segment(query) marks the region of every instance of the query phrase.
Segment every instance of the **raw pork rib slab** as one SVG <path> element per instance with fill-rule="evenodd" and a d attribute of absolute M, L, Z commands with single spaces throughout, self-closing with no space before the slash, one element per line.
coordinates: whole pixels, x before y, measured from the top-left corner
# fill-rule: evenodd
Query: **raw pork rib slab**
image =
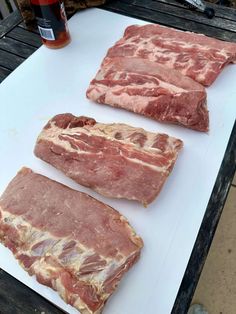
<path fill-rule="evenodd" d="M 118 57 L 114 58 L 105 58 L 101 67 L 95 78 L 91 82 L 87 92 L 87 97 L 95 102 L 107 104 L 116 107 L 120 107 L 152 118 L 159 121 L 173 123 L 177 124 L 200 131 L 208 131 L 209 125 L 209 121 L 208 112 L 206 106 L 206 91 L 202 85 L 183 75 L 179 71 L 171 70 L 164 66 L 141 58 Z"/>
<path fill-rule="evenodd" d="M 104 304 L 115 289 L 125 272 L 138 260 L 143 243 L 141 238 L 137 236 L 125 218 L 112 208 L 85 194 L 71 189 L 55 181 L 33 172 L 27 168 L 23 168 L 10 183 L 0 199 L 0 239 L 3 244 L 12 250 L 15 256 L 23 267 L 31 275 L 35 275 L 39 282 L 55 289 L 66 302 L 72 305 L 84 314 L 101 313 Z"/>
<path fill-rule="evenodd" d="M 132 25 L 125 30 L 124 37 L 117 42 L 108 52 L 107 57 L 127 56 L 132 57 L 140 57 L 160 63 L 170 68 L 178 70 L 184 75 L 191 77 L 196 81 L 206 86 L 211 85 L 227 63 L 236 62 L 236 43 L 232 43 L 226 42 L 195 33 L 181 31 L 155 24 L 149 24 L 144 26 Z"/>
<path fill-rule="evenodd" d="M 85 117 L 76 117 L 70 114 L 62 114 L 56 116 L 48 122 L 39 136 L 35 148 L 35 155 L 54 166 L 82 185 L 92 188 L 99 193 L 109 197 L 130 199 L 139 201 L 145 205 L 153 201 L 158 194 L 171 171 L 174 165 L 179 151 L 182 147 L 182 141 L 169 136 L 165 134 L 158 134 L 147 132 L 140 128 L 136 128 L 123 124 L 106 124 L 98 123 L 93 119 Z"/>

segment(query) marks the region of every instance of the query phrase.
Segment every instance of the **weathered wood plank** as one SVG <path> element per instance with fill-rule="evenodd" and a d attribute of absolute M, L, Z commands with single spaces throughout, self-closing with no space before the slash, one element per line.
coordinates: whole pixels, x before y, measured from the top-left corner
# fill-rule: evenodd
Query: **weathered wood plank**
<path fill-rule="evenodd" d="M 7 35 L 7 37 L 9 37 L 30 45 L 36 48 L 39 48 L 42 44 L 41 40 L 39 35 L 31 32 L 27 30 L 20 27 L 16 27 L 10 31 Z"/>
<path fill-rule="evenodd" d="M 235 16 L 235 21 L 226 20 L 222 18 L 216 17 L 212 19 L 207 18 L 205 14 L 201 12 L 189 10 L 190 9 L 185 9 L 158 1 L 142 0 L 121 0 L 121 2 L 124 2 L 131 5 L 149 9 L 178 17 L 183 17 L 183 9 L 184 11 L 184 19 L 185 19 L 201 23 L 202 24 L 209 26 L 213 26 L 217 28 L 220 28 L 224 30 L 231 31 L 235 32 L 235 37 L 236 35 L 236 18 Z"/>
<path fill-rule="evenodd" d="M 32 29 L 30 29 L 26 26 L 24 22 L 20 22 L 22 23 L 18 24 L 18 26 L 24 29 L 29 30 L 30 30 L 30 32 L 34 33 L 39 34 L 38 28 L 36 27 Z"/>
<path fill-rule="evenodd" d="M 1 66 L 0 67 L 0 84 L 11 72 L 12 71 Z M 1 314 L 1 310 L 0 312 Z"/>
<path fill-rule="evenodd" d="M 13 70 L 21 64 L 25 59 L 16 55 L 5 51 L 0 49 L 0 64 L 1 66 L 10 70 Z"/>
<path fill-rule="evenodd" d="M 236 9 L 232 8 L 224 7 L 226 6 L 221 6 L 211 3 L 207 2 L 207 6 L 214 9 L 215 11 L 215 16 L 218 17 L 234 21 L 236 20 Z M 152 0 L 155 2 L 160 2 L 165 3 L 169 5 L 173 5 L 173 6 L 188 10 L 188 8 L 187 7 L 176 0 Z"/>
<path fill-rule="evenodd" d="M 6 18 L 0 22 L 0 38 L 4 36 L 12 29 L 22 21 L 22 17 L 18 10 L 12 13 Z"/>
<path fill-rule="evenodd" d="M 224 156 L 209 202 L 205 214 L 189 261 L 181 284 L 172 310 L 171 314 L 187 313 L 191 301 L 195 290 L 210 247 L 226 200 L 235 171 L 236 165 L 236 122 L 235 122 Z"/>
<path fill-rule="evenodd" d="M 4 50 L 17 55 L 21 57 L 26 58 L 30 56 L 37 48 L 31 46 L 18 41 L 14 39 L 7 37 L 5 37 L 0 40 L 0 49 Z"/>
<path fill-rule="evenodd" d="M 33 291 L 23 284 L 2 270 L 0 270 L 0 314 L 43 314 L 41 313 L 50 314 L 63 314 L 64 312 L 60 310 Z"/>
<path fill-rule="evenodd" d="M 151 22 L 157 23 L 168 26 L 183 30 L 188 30 L 193 32 L 200 33 L 223 40 L 229 41 L 236 42 L 236 37 L 235 32 L 228 31 L 216 28 L 212 26 L 207 26 L 200 23 L 188 20 L 183 17 L 177 17 L 173 16 L 160 12 L 155 11 L 145 8 L 131 5 L 126 3 L 122 1 L 109 1 L 108 3 L 104 4 L 101 8 L 114 12 L 125 15 L 142 19 Z"/>

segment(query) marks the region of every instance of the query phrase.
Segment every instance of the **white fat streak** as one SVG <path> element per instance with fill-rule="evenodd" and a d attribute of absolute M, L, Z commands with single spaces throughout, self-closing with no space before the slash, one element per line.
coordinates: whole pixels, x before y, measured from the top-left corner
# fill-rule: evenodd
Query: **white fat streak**
<path fill-rule="evenodd" d="M 45 256 L 53 256 L 58 257 L 62 253 L 63 249 L 67 243 L 74 240 L 76 242 L 76 246 L 78 253 L 76 261 L 69 264 L 72 266 L 74 266 L 73 269 L 78 272 L 79 272 L 81 266 L 86 259 L 97 253 L 93 249 L 85 247 L 82 243 L 69 237 L 65 238 L 59 238 L 46 231 L 42 231 L 34 227 L 29 223 L 24 220 L 21 215 L 14 215 L 2 209 L 0 205 L 0 210 L 2 217 L 3 222 L 13 227 L 19 231 L 20 239 L 22 241 L 26 241 L 30 240 L 30 246 L 28 251 L 24 251 L 25 254 L 32 256 L 31 248 L 36 244 L 40 242 L 48 239 L 52 239 L 56 243 L 51 247 L 50 247 L 49 251 L 45 253 Z M 110 258 L 99 255 L 102 260 L 104 259 L 109 264 L 114 265 L 114 260 Z M 127 225 L 130 229 L 131 236 L 136 236 L 135 232 L 131 226 Z M 124 218 L 126 217 L 121 216 L 120 220 L 125 220 L 128 225 L 128 221 Z M 119 267 L 120 262 L 116 263 Z"/>
<path fill-rule="evenodd" d="M 158 136 L 161 134 L 157 133 L 149 132 L 141 128 L 133 127 L 129 125 L 120 123 L 104 124 L 100 123 L 96 123 L 93 127 L 87 130 L 86 127 L 82 127 L 87 134 L 91 133 L 93 135 L 104 136 L 108 139 L 112 141 L 116 141 L 121 142 L 125 144 L 130 144 L 136 147 L 138 150 L 152 153 L 153 155 L 163 154 L 163 151 L 158 148 L 152 147 L 156 141 Z M 135 132 L 140 133 L 147 137 L 143 147 L 141 147 L 137 144 L 130 141 L 130 136 L 132 136 Z M 177 139 L 168 135 L 168 140 L 165 149 L 164 153 L 173 152 L 175 149 Z M 122 134 L 122 140 L 115 139 L 115 134 L 120 131 Z"/>
<path fill-rule="evenodd" d="M 45 278 L 49 279 L 52 283 L 52 287 L 58 292 L 62 299 L 66 301 L 67 303 L 67 292 L 64 285 L 62 283 L 60 278 L 58 278 L 51 280 L 51 273 L 56 272 L 57 272 L 57 268 L 52 266 L 43 260 L 37 260 L 33 265 L 33 269 L 35 274 L 39 274 Z M 72 305 L 76 308 L 82 313 L 80 314 L 91 314 L 100 313 L 99 310 L 95 313 L 89 309 L 87 305 L 82 301 L 78 294 L 72 294 L 75 296 L 76 300 Z"/>
<path fill-rule="evenodd" d="M 172 38 L 174 37 L 169 37 L 166 33 L 163 39 L 160 34 L 151 36 L 147 37 L 149 38 L 141 37 L 138 33 L 138 35 L 128 38 L 124 38 L 123 43 L 124 44 L 132 44 L 137 46 L 138 44 L 137 50 L 146 49 L 153 51 L 154 53 L 157 51 L 161 51 L 165 52 L 169 54 L 172 45 L 174 49 L 176 46 L 181 48 L 183 52 L 190 53 L 192 52 L 192 49 L 196 49 L 199 52 L 204 54 L 206 52 L 212 51 L 212 50 L 219 55 L 219 57 L 229 58 L 230 56 L 229 52 L 224 48 L 219 48 L 213 47 L 210 43 L 209 46 L 206 42 L 203 44 L 197 43 L 184 41 L 179 39 L 178 37 Z M 167 46 L 165 47 L 156 46 L 152 41 L 154 40 L 156 39 L 164 44 L 167 43 Z M 139 41 L 137 45 L 137 43 L 133 42 L 133 40 L 139 38 Z M 153 50 L 153 49 L 157 48 L 157 50 Z"/>
<path fill-rule="evenodd" d="M 58 257 L 62 252 L 63 246 L 71 240 L 67 238 L 63 239 L 52 236 L 50 233 L 41 231 L 33 227 L 20 216 L 14 215 L 6 211 L 0 206 L 0 212 L 2 216 L 2 221 L 10 225 L 18 230 L 21 238 L 25 239 L 25 233 L 22 237 L 22 227 L 23 225 L 27 235 L 32 234 L 37 235 L 32 243 L 30 243 L 30 247 L 37 243 L 47 239 L 53 239 L 57 241 L 54 247 L 43 256 L 35 261 L 31 267 L 31 270 L 36 274 L 40 274 L 43 278 L 51 280 L 51 274 L 58 271 L 57 267 L 50 264 L 43 258 L 46 256 Z M 127 262 L 125 261 L 135 253 L 131 253 L 128 257 L 118 253 L 123 257 L 118 260 L 99 255 L 101 259 L 105 260 L 107 263 L 103 270 L 82 277 L 83 281 L 87 282 L 96 287 L 102 299 L 106 301 L 110 294 L 104 293 L 103 288 L 104 281 L 117 269 Z M 84 260 L 95 253 L 94 249 L 89 249 L 77 241 L 76 247 L 79 247 L 79 252 L 83 251 L 83 253 L 78 254 L 75 261 L 66 266 L 73 270 L 75 276 L 78 272 Z M 99 309 L 95 312 L 91 311 L 83 301 L 76 294 L 76 302 L 72 305 L 80 310 L 84 314 L 98 314 L 102 311 Z M 66 301 L 66 292 L 65 288 L 61 282 L 60 278 L 52 281 L 53 288 L 59 293 L 62 298 Z M 139 237 L 137 237 L 135 232 L 130 225 L 127 225 L 131 232 L 131 239 L 134 240 L 141 241 Z M 32 257 L 32 253 L 29 247 L 29 250 L 17 250 L 18 255 L 22 253 Z M 127 221 L 125 217 L 121 216 L 121 220 Z M 31 230 L 28 233 L 27 230 Z"/>
<path fill-rule="evenodd" d="M 147 163 L 144 162 L 139 160 L 140 159 L 132 158 L 132 159 L 128 157 L 124 157 L 128 160 L 140 165 L 147 166 L 150 168 L 155 171 L 160 172 L 164 175 L 170 174 L 169 173 L 168 169 L 171 164 L 172 164 L 172 160 L 169 160 L 168 165 L 164 166 L 160 167 L 162 166 L 155 166 L 151 164 Z M 121 154 L 122 156 L 122 153 Z"/>
<path fill-rule="evenodd" d="M 167 67 L 174 68 L 176 64 L 183 64 L 182 68 L 179 69 L 182 74 L 186 75 L 189 73 L 190 69 L 196 73 L 196 78 L 199 82 L 204 81 L 207 74 L 212 71 L 212 65 L 216 62 L 226 62 L 231 56 L 227 50 L 223 49 L 219 49 L 213 48 L 209 45 L 206 44 L 202 45 L 194 43 L 190 43 L 181 41 L 176 38 L 175 39 L 166 37 L 163 39 L 156 35 L 154 35 L 148 38 L 143 38 L 138 35 L 136 36 L 125 39 L 121 46 L 128 44 L 132 44 L 137 47 L 134 56 L 139 56 L 139 52 L 144 49 L 149 51 L 148 59 L 151 61 L 156 61 L 157 58 L 163 57 L 167 58 L 163 62 Z M 208 52 L 214 49 L 218 56 L 226 60 L 217 60 L 212 56 L 211 60 L 209 59 L 205 61 L 204 67 L 200 67 L 199 69 L 195 67 L 196 60 L 191 56 L 191 52 L 187 50 L 193 48 L 197 49 L 200 54 L 204 55 L 204 53 Z M 161 47 L 156 45 L 151 41 L 157 39 L 164 43 L 172 44 L 174 49 L 177 46 L 182 48 L 183 53 L 191 57 L 183 63 L 178 61 L 179 53 L 171 50 L 171 46 L 165 47 Z M 139 44 L 133 42 L 133 39 L 139 37 Z"/>
<path fill-rule="evenodd" d="M 153 82 L 147 82 L 141 85 L 131 81 L 128 86 L 125 86 L 117 84 L 115 87 L 109 87 L 109 90 L 116 91 L 118 91 L 126 88 L 126 87 L 130 88 L 135 87 L 135 89 L 137 89 L 141 90 L 144 88 L 150 89 L 151 90 L 157 88 L 162 88 L 166 90 L 170 93 L 176 94 L 186 92 L 186 90 L 182 88 L 172 84 L 168 82 L 163 81 L 155 76 L 156 75 L 149 75 L 148 73 L 144 74 L 140 74 L 134 71 L 133 73 L 132 71 L 126 72 L 118 71 L 113 73 L 113 77 L 110 79 L 114 81 L 122 79 L 129 79 L 129 74 L 138 75 L 147 79 L 147 80 L 154 79 L 155 79 L 157 83 Z M 103 80 L 105 77 L 108 70 L 109 72 L 110 67 L 112 67 L 112 63 L 111 63 L 109 68 L 108 66 L 101 69 L 101 70 L 96 77 L 96 81 Z M 95 86 L 101 88 L 104 86 L 106 88 L 108 87 L 96 82 Z M 155 61 L 156 59 L 154 55 L 151 55 L 149 59 L 151 61 Z M 123 78 L 124 74 L 126 74 L 125 78 Z M 145 96 L 137 96 L 140 97 L 140 98 Z M 127 97 L 131 97 L 128 94 Z M 145 98 L 149 98 L 146 95 Z M 90 90 L 89 95 L 91 92 Z M 153 48 L 156 49 L 158 48 Z"/>
<path fill-rule="evenodd" d="M 27 251 L 23 251 L 30 256 L 35 256 L 31 250 L 34 245 L 45 240 L 51 239 L 54 243 L 50 247 L 48 252 L 45 252 L 45 256 L 49 256 L 52 255 L 58 257 L 62 252 L 65 245 L 73 239 L 69 237 L 65 238 L 59 238 L 46 231 L 42 231 L 34 227 L 28 222 L 24 220 L 22 216 L 18 215 L 14 215 L 9 212 L 4 210 L 0 206 L 0 211 L 2 215 L 2 220 L 6 223 L 18 230 L 20 237 L 20 241 L 25 242 L 30 242 L 30 246 Z M 77 271 L 79 271 L 80 266 L 86 258 L 94 254 L 94 250 L 87 248 L 76 240 L 76 247 L 80 255 L 79 261 L 76 265 Z"/>
<path fill-rule="evenodd" d="M 2 217 L 2 221 L 7 224 L 13 227 L 19 231 L 20 239 L 21 241 L 30 240 L 30 246 L 28 250 L 21 250 L 16 253 L 23 253 L 29 256 L 33 256 L 31 249 L 34 245 L 40 242 L 48 239 L 52 239 L 55 243 L 44 256 L 51 256 L 58 257 L 62 253 L 63 249 L 67 243 L 73 240 L 72 238 L 60 238 L 53 236 L 50 232 L 42 231 L 32 226 L 21 217 L 23 216 L 17 216 L 12 214 L 4 210 L 0 205 L 0 210 Z M 99 255 L 100 259 L 106 261 L 107 265 L 104 270 L 99 273 L 97 281 L 95 277 L 93 280 L 101 284 L 106 279 L 110 269 L 115 269 L 121 266 L 125 262 L 128 257 L 123 255 L 119 252 L 119 257 L 117 260 L 113 258 L 106 257 L 100 254 Z M 86 247 L 77 240 L 76 241 L 75 251 L 77 247 L 78 254 L 76 260 L 68 264 L 79 274 L 80 268 L 85 260 L 96 253 L 93 249 Z M 130 234 L 130 238 L 136 245 L 140 245 L 141 240 L 134 230 L 129 224 L 126 218 L 121 215 L 120 220 L 125 222 Z M 47 269 L 53 270 L 53 266 L 48 265 Z"/>
<path fill-rule="evenodd" d="M 3 210 L 1 206 L 0 205 L 0 210 L 2 217 L 2 221 L 7 224 L 20 231 L 19 233 L 20 237 L 19 241 L 23 242 L 27 241 L 28 238 L 33 236 L 33 229 L 31 225 L 23 220 L 21 216 L 17 216 L 12 214 L 8 212 Z M 19 226 L 22 228 L 18 229 L 18 227 Z"/>
<path fill-rule="evenodd" d="M 146 109 L 149 104 L 150 101 L 154 101 L 158 98 L 156 97 L 134 95 L 130 96 L 124 92 L 118 94 L 120 95 L 114 94 L 118 91 L 120 91 L 121 87 L 117 86 L 117 87 L 110 89 L 106 89 L 108 88 L 101 85 L 100 84 L 99 88 L 102 94 L 105 94 L 105 103 L 111 105 L 115 104 L 119 104 L 119 107 L 132 110 L 132 111 L 137 113 L 141 113 Z"/>
<path fill-rule="evenodd" d="M 156 46 L 150 42 L 149 41 L 146 48 L 150 51 L 148 58 L 151 61 L 156 62 L 158 58 L 166 57 L 165 61 L 161 61 L 161 63 L 165 64 L 167 67 L 171 68 L 175 68 L 177 63 L 181 67 L 177 69 L 184 75 L 187 75 L 190 69 L 191 69 L 196 73 L 200 72 L 204 76 L 211 67 L 211 64 L 215 62 L 210 61 L 210 60 L 205 63 L 203 68 L 196 68 L 195 63 L 196 63 L 194 59 L 192 58 L 187 59 L 183 62 L 178 61 L 179 53 L 177 52 L 171 51 L 167 51 L 167 49 Z M 143 47 L 138 47 L 135 56 L 139 56 L 139 52 L 142 48 Z"/>
<path fill-rule="evenodd" d="M 68 135 L 75 135 L 81 133 L 85 133 L 90 136 L 99 134 L 91 129 L 89 131 L 84 128 L 62 129 L 56 127 L 54 123 L 51 123 L 51 128 L 44 129 L 39 136 L 38 140 L 44 140 L 52 142 L 55 145 L 59 146 L 63 148 L 67 151 L 79 154 L 79 153 L 88 154 L 88 155 L 91 153 L 78 149 L 80 148 L 73 148 L 68 141 L 59 139 L 59 135 L 67 136 Z M 142 161 L 138 159 L 134 158 L 125 157 L 128 161 L 134 162 L 140 165 L 145 166 L 153 170 L 158 172 L 169 173 L 168 169 L 174 160 L 170 159 L 168 165 L 160 167 L 160 166 L 150 164 L 150 163 Z M 161 157 L 162 155 L 159 149 L 149 147 L 148 149 L 145 146 L 145 149 L 139 149 L 141 150 L 149 150 L 151 152 L 155 152 L 156 155 L 160 154 Z M 168 145 L 171 151 L 174 147 L 174 143 L 177 139 L 171 138 Z M 148 133 L 152 135 L 149 141 L 153 143 L 156 136 L 157 135 L 153 133 Z M 106 137 L 113 141 L 117 141 L 114 138 L 106 136 Z M 175 150 L 175 156 L 173 159 L 175 160 L 177 156 L 177 152 Z M 101 132 L 100 136 L 104 136 L 104 132 Z M 122 141 L 130 144 L 130 141 Z M 100 152 L 96 155 L 102 155 L 102 152 Z M 120 155 L 123 156 L 122 152 L 120 150 Z M 106 125 L 99 124 L 99 126 L 104 126 Z M 80 140 L 74 139 L 76 142 Z"/>
<path fill-rule="evenodd" d="M 150 101 L 154 101 L 158 98 L 157 97 L 137 96 L 136 95 L 132 96 L 128 96 L 125 92 L 121 94 L 117 95 L 114 93 L 119 89 L 117 86 L 116 90 L 114 87 L 112 90 L 105 88 L 107 87 L 99 86 L 101 95 L 105 93 L 105 103 L 110 105 L 112 106 L 115 104 L 119 104 L 119 107 L 126 109 L 128 108 L 134 112 L 143 114 L 141 113 L 145 112 L 145 110 L 149 104 Z M 183 122 L 183 117 L 181 117 L 175 116 L 176 120 Z M 96 93 L 98 91 L 94 90 L 95 94 Z"/>

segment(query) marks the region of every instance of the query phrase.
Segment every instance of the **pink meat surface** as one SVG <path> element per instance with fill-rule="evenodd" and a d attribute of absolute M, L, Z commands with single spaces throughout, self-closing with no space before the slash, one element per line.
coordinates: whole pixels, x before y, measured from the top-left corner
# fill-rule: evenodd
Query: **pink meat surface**
<path fill-rule="evenodd" d="M 80 184 L 91 188 L 103 195 L 115 198 L 124 198 L 132 200 L 136 200 L 146 205 L 153 201 L 159 193 L 163 185 L 171 171 L 177 158 L 178 153 L 183 144 L 181 140 L 176 139 L 165 134 L 161 134 L 148 132 L 140 128 L 135 128 L 125 124 L 104 124 L 96 122 L 94 119 L 83 117 L 76 117 L 70 114 L 62 114 L 56 116 L 50 120 L 39 135 L 35 148 L 35 155 L 45 161 L 52 165 Z"/>
<path fill-rule="evenodd" d="M 206 106 L 206 91 L 202 85 L 174 70 L 171 70 L 160 64 L 145 59 L 133 57 L 117 57 L 113 58 L 105 58 L 100 69 L 95 77 L 91 82 L 87 92 L 87 97 L 96 102 L 110 105 L 116 107 L 120 107 L 146 116 L 162 122 L 174 123 L 200 131 L 208 131 L 209 125 L 209 118 Z"/>
<path fill-rule="evenodd" d="M 101 312 L 105 302 L 115 289 L 125 272 L 138 260 L 143 243 L 124 217 L 112 208 L 85 194 L 71 189 L 55 181 L 33 172 L 27 168 L 23 168 L 10 183 L 0 199 L 0 241 L 6 246 L 11 249 L 15 256 L 26 271 L 31 275 L 35 275 L 39 282 L 56 290 L 64 300 L 85 314 L 97 314 Z"/>
<path fill-rule="evenodd" d="M 133 25 L 128 27 L 125 31 L 123 38 L 118 41 L 113 47 L 109 49 L 107 57 L 138 57 L 147 59 L 164 65 L 169 68 L 178 70 L 183 74 L 206 86 L 211 85 L 226 65 L 232 62 L 236 63 L 236 43 L 230 43 L 215 39 L 199 34 L 181 31 L 155 24 L 150 24 L 143 26 Z"/>

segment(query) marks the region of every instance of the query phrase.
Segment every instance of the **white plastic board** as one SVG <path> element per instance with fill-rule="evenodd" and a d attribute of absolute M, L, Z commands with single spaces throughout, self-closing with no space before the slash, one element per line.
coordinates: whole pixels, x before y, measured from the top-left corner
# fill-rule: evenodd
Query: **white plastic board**
<path fill-rule="evenodd" d="M 52 50 L 42 47 L 38 50 L 10 75 L 0 86 L 0 193 L 2 193 L 8 183 L 22 166 L 27 166 L 38 172 L 72 187 L 85 192 L 114 207 L 126 216 L 137 232 L 143 239 L 145 244 L 140 261 L 125 275 L 117 291 L 110 299 L 105 307 L 104 314 L 167 314 L 171 311 L 203 217 L 205 212 L 228 141 L 236 115 L 236 65 L 228 65 L 213 85 L 207 90 L 210 115 L 210 132 L 206 134 L 186 129 L 181 127 L 162 124 L 141 116 L 126 111 L 92 103 L 86 99 L 85 92 L 90 81 L 94 76 L 108 48 L 121 37 L 126 26 L 133 24 L 142 24 L 146 22 L 97 9 L 92 9 L 76 14 L 69 22 L 72 40 L 70 45 L 60 50 Z M 70 112 L 76 115 L 85 115 L 90 116 L 101 122 L 123 122 L 155 132 L 164 132 L 183 140 L 185 146 L 179 157 L 172 173 L 158 198 L 147 209 L 132 201 L 106 199 L 91 190 L 78 185 L 50 166 L 33 156 L 33 150 L 37 135 L 49 118 L 57 113 Z M 39 284 L 20 267 L 9 250 L 0 245 L 0 267 L 64 310 L 72 314 L 79 312 L 65 304 L 54 291 Z"/>

